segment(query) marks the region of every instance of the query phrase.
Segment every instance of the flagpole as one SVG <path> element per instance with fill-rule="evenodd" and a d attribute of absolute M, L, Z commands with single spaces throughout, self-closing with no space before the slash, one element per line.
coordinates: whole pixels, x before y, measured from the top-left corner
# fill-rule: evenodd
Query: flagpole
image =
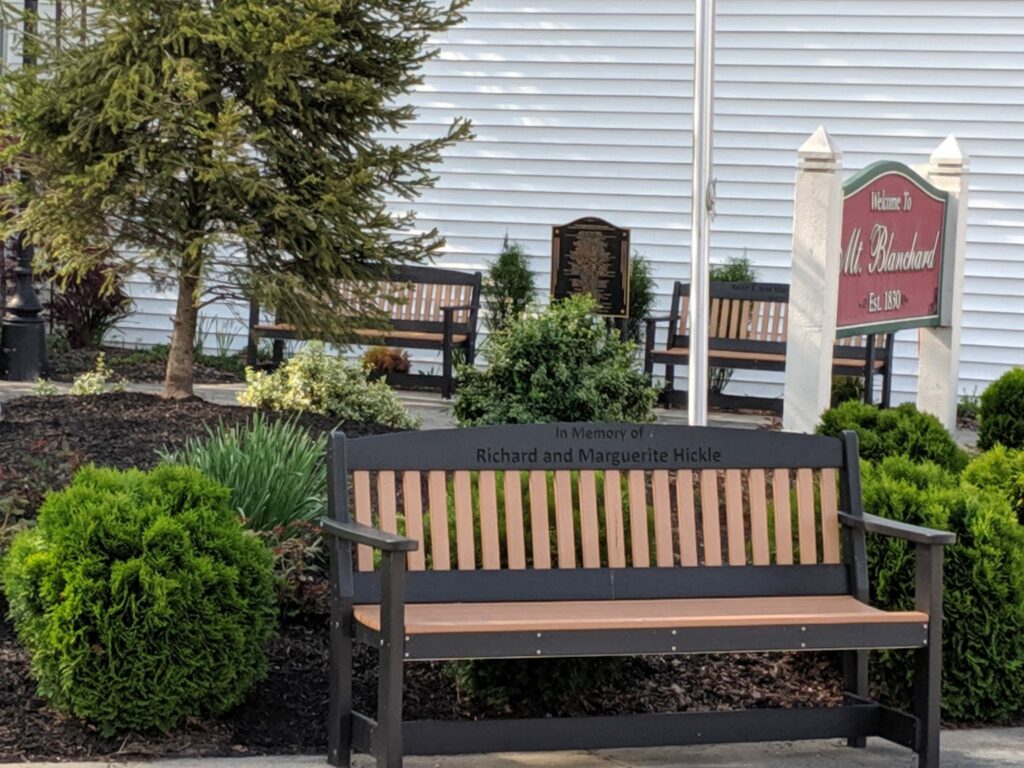
<path fill-rule="evenodd" d="M 689 425 L 706 426 L 708 414 L 708 355 L 710 223 L 714 213 L 714 198 L 712 169 L 714 70 L 715 0 L 695 0 L 695 54 L 693 116 L 694 120 L 692 178 L 691 273 L 689 310 L 688 421 Z"/>

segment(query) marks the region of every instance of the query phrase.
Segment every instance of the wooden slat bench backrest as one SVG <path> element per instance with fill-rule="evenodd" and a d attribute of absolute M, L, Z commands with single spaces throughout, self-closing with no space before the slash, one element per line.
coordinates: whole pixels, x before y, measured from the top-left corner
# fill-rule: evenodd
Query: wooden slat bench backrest
<path fill-rule="evenodd" d="M 443 325 L 445 307 L 460 307 L 453 315 L 453 321 L 457 326 L 474 327 L 480 299 L 481 277 L 479 273 L 470 274 L 427 267 L 405 267 L 393 269 L 386 281 L 377 282 L 365 289 L 351 284 L 342 284 L 339 289 L 343 299 L 352 304 L 354 315 L 372 314 L 358 309 L 365 303 L 374 307 L 383 315 L 391 318 L 394 326 L 408 328 Z"/>
<path fill-rule="evenodd" d="M 335 436 L 335 471 L 347 476 L 344 517 L 419 541 L 421 547 L 407 556 L 409 571 L 564 571 L 572 569 L 716 568 L 726 566 L 838 565 L 841 561 L 838 515 L 839 483 L 844 466 L 844 447 L 839 439 L 771 433 L 677 427 L 561 424 L 399 434 L 349 440 Z M 376 567 L 371 549 L 356 547 L 355 569 L 366 574 Z M 336 463 L 343 450 L 345 469 Z"/>
<path fill-rule="evenodd" d="M 783 352 L 788 336 L 788 313 L 789 285 L 779 283 L 746 283 L 712 282 L 710 286 L 709 337 L 712 346 L 737 342 L 759 342 L 758 346 L 773 350 L 773 345 L 779 345 L 774 351 Z M 689 283 L 677 282 L 674 290 L 671 313 L 670 337 L 673 341 L 672 346 L 688 347 L 689 321 Z M 837 339 L 836 344 L 843 347 L 865 349 L 867 342 L 865 336 L 852 336 Z M 881 334 L 876 336 L 875 347 L 882 352 L 889 336 Z"/>

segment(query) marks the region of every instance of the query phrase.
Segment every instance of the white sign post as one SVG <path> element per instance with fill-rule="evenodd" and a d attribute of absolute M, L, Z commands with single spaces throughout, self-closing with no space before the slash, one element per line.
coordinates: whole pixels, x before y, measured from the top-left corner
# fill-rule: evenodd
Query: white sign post
<path fill-rule="evenodd" d="M 822 412 L 828 408 L 831 398 L 833 350 L 835 337 L 841 250 L 841 219 L 843 203 L 842 177 L 842 155 L 822 125 L 801 147 L 795 187 L 792 268 L 788 309 L 783 429 L 798 432 L 812 432 Z"/>
<path fill-rule="evenodd" d="M 944 277 L 941 326 L 919 329 L 919 377 L 917 403 L 919 409 L 935 415 L 951 433 L 955 431 L 958 396 L 962 306 L 966 251 L 966 227 L 968 196 L 968 158 L 963 153 L 955 136 L 951 135 L 932 153 L 926 174 L 932 184 L 950 195 L 947 219 L 946 241 L 949 245 Z"/>

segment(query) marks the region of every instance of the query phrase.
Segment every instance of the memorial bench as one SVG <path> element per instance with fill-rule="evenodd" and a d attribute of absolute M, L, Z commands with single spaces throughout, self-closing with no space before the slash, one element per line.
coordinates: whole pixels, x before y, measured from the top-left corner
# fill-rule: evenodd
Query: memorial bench
<path fill-rule="evenodd" d="M 482 279 L 482 274 L 419 266 L 394 267 L 382 279 L 375 306 L 388 320 L 388 327 L 357 327 L 352 329 L 347 340 L 351 343 L 384 345 L 437 351 L 442 353 L 442 375 L 395 373 L 388 374 L 388 382 L 394 385 L 432 386 L 440 389 L 445 398 L 454 392 L 454 352 L 460 349 L 468 365 L 474 361 Z M 248 349 L 248 365 L 255 368 L 258 338 L 275 339 L 273 365 L 279 365 L 283 357 L 283 341 L 302 338 L 294 326 L 286 322 L 262 323 L 259 304 L 250 305 L 250 337 Z M 343 293 L 348 289 L 343 283 L 338 290 Z"/>
<path fill-rule="evenodd" d="M 329 440 L 329 518 L 322 522 L 330 543 L 332 591 L 330 643 L 329 763 L 348 767 L 353 750 L 374 755 L 379 767 L 398 768 L 406 755 L 657 746 L 842 737 L 861 747 L 866 736 L 880 736 L 916 751 L 922 768 L 938 768 L 943 546 L 955 536 L 867 515 L 862 510 L 856 436 L 831 437 L 674 426 L 554 424 L 405 433 L 350 439 L 337 432 Z M 845 702 L 833 708 L 698 712 L 596 717 L 405 722 L 402 711 L 404 663 L 427 660 L 835 650 L 844 651 Z M 865 534 L 898 536 L 917 547 L 916 610 L 890 613 L 870 606 Z M 868 699 L 868 650 L 914 648 L 913 711 L 905 714 Z M 354 712 L 352 688 L 353 649 L 363 643 L 379 652 L 379 684 L 376 714 Z"/>
<path fill-rule="evenodd" d="M 784 372 L 786 363 L 789 288 L 787 284 L 712 282 L 710 288 L 708 367 Z M 674 390 L 674 367 L 687 365 L 689 360 L 689 283 L 675 282 L 670 312 L 667 316 L 648 319 L 645 349 L 645 371 L 652 376 L 655 364 L 665 365 L 666 386 L 661 400 L 667 404 L 685 403 L 687 393 Z M 881 406 L 886 408 L 890 406 L 892 378 L 893 337 L 892 333 L 883 335 L 856 336 L 839 339 L 834 346 L 833 375 L 864 378 L 864 399 L 869 405 L 873 399 L 875 376 L 882 376 Z M 712 394 L 708 401 L 715 407 L 734 408 L 748 407 L 781 412 L 782 399 Z M 668 323 L 666 342 L 660 349 L 655 345 L 658 326 Z"/>

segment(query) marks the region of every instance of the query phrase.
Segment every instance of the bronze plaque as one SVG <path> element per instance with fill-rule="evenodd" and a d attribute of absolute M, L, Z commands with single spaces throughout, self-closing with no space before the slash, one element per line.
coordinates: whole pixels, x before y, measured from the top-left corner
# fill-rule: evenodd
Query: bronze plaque
<path fill-rule="evenodd" d="M 610 317 L 628 317 L 629 288 L 630 231 L 619 228 L 599 218 L 583 218 L 566 225 L 553 228 L 552 255 L 552 296 L 557 300 L 573 295 L 587 294 L 592 296 L 598 305 L 598 314 Z"/>

